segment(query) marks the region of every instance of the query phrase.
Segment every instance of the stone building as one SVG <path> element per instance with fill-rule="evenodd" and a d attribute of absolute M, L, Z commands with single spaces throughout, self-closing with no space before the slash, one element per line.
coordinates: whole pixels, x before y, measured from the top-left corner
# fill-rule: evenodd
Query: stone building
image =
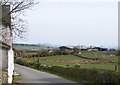
<path fill-rule="evenodd" d="M 0 8 L 0 20 L 1 18 L 0 23 L 1 21 L 0 28 L 0 71 L 2 74 L 1 73 L 2 81 L 1 79 L 2 83 L 12 83 L 12 78 L 14 67 L 14 62 L 13 53 L 12 46 L 12 42 L 11 29 L 10 31 L 11 27 L 11 18 L 9 14 L 10 12 L 10 5 L 2 5 Z"/>

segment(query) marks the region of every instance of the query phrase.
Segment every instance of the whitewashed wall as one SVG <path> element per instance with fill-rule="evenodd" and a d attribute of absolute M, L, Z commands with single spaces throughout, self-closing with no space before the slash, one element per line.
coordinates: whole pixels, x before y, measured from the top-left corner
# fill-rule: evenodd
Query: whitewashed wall
<path fill-rule="evenodd" d="M 13 77 L 14 65 L 14 53 L 12 49 L 12 46 L 8 52 L 8 83 L 12 83 Z"/>

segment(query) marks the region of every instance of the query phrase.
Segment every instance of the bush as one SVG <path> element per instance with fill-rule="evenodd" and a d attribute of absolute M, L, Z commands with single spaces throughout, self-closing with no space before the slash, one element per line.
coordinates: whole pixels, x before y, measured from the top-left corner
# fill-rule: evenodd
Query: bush
<path fill-rule="evenodd" d="M 80 68 L 80 64 L 75 64 L 74 67 L 76 68 Z"/>
<path fill-rule="evenodd" d="M 67 64 L 66 67 L 68 68 L 70 65 Z"/>
<path fill-rule="evenodd" d="M 63 55 L 67 55 L 70 54 L 66 51 L 62 52 Z"/>
<path fill-rule="evenodd" d="M 61 50 L 54 49 L 53 54 L 54 55 L 62 55 L 63 54 Z"/>
<path fill-rule="evenodd" d="M 48 50 L 42 50 L 40 51 L 36 54 L 40 57 L 44 57 L 49 56 L 49 54 Z"/>
<path fill-rule="evenodd" d="M 36 62 L 25 61 L 24 59 L 18 58 L 20 59 L 16 59 L 15 62 L 15 63 L 26 66 L 31 67 L 37 69 L 39 69 L 41 64 L 42 63 Z"/>

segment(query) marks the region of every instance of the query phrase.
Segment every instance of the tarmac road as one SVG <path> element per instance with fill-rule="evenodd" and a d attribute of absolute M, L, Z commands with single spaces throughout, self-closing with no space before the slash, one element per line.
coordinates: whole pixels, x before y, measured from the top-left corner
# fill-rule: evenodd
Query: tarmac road
<path fill-rule="evenodd" d="M 74 83 L 75 85 L 75 82 L 65 79 L 55 75 L 48 73 L 40 71 L 27 67 L 16 64 L 15 65 L 15 69 L 21 76 L 22 80 L 18 81 L 21 83 Z"/>

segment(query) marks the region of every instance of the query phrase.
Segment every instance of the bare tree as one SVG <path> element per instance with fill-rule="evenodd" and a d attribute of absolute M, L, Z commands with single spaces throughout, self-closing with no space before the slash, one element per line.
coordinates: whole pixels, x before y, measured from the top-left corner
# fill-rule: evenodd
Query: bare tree
<path fill-rule="evenodd" d="M 1 0 L 0 3 L 0 5 L 3 5 L 1 6 L 6 5 L 10 5 L 11 8 L 9 13 L 7 14 L 10 15 L 11 20 L 10 23 L 6 21 L 5 22 L 4 26 L 9 26 L 11 34 L 11 36 L 16 37 L 23 38 L 24 33 L 28 32 L 27 31 L 27 24 L 25 20 L 19 17 L 22 15 L 24 15 L 26 9 L 29 9 L 38 3 L 39 2 L 35 2 L 34 0 Z M 1 20 L 4 21 L 4 19 Z"/>

